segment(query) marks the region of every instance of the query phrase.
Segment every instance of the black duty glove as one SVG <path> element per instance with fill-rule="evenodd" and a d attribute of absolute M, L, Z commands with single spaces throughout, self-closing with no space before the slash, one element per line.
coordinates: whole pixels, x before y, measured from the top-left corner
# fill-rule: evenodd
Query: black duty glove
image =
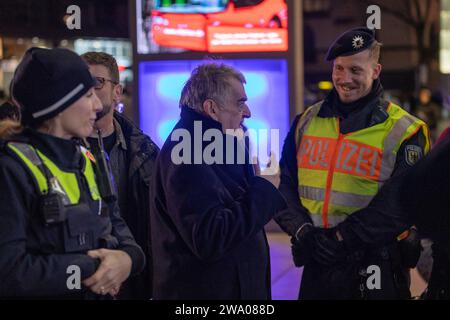
<path fill-rule="evenodd" d="M 318 263 L 325 266 L 329 266 L 334 265 L 338 262 L 342 260 L 346 257 L 346 252 L 345 247 L 343 241 L 339 241 L 337 237 L 335 228 L 327 229 L 323 229 L 321 228 L 316 230 L 314 234 L 314 241 L 312 253 L 312 258 Z"/>
<path fill-rule="evenodd" d="M 407 237 L 399 242 L 399 248 L 402 262 L 402 266 L 409 268 L 414 268 L 417 264 L 418 260 L 419 260 L 422 249 L 420 238 L 415 228 L 411 228 Z"/>
<path fill-rule="evenodd" d="M 313 238 L 315 227 L 308 223 L 302 226 L 296 236 L 291 238 L 291 242 L 292 244 L 291 249 L 294 263 L 297 268 L 303 266 L 311 260 L 311 255 L 313 240 Z"/>

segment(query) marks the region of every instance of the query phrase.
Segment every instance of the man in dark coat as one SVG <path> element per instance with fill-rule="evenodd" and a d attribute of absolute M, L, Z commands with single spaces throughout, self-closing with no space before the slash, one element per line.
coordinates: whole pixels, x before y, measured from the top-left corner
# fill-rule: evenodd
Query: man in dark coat
<path fill-rule="evenodd" d="M 101 52 L 88 52 L 81 56 L 88 63 L 91 74 L 97 79 L 96 93 L 102 103 L 103 107 L 102 113 L 97 115 L 96 127 L 101 130 L 103 137 L 103 144 L 109 156 L 112 171 L 117 188 L 119 206 L 121 215 L 129 227 L 137 242 L 143 250 L 146 256 L 147 266 L 140 274 L 127 280 L 122 287 L 118 296 L 119 299 L 150 299 L 152 295 L 152 264 L 150 238 L 149 187 L 153 172 L 157 154 L 159 150 L 152 140 L 123 115 L 116 111 L 116 105 L 121 101 L 122 87 L 119 82 L 119 73 L 116 61 L 111 55 Z M 98 137 L 91 137 L 87 139 L 91 148 L 95 148 L 98 144 Z"/>
<path fill-rule="evenodd" d="M 246 150 L 246 139 L 242 137 L 243 119 L 250 117 L 250 111 L 246 103 L 247 98 L 243 86 L 245 80 L 242 74 L 233 68 L 223 65 L 205 64 L 196 68 L 183 89 L 180 101 L 181 118 L 162 148 L 157 160 L 154 184 L 154 198 L 150 200 L 155 209 L 151 211 L 152 241 L 154 264 L 154 299 L 267 299 L 271 297 L 270 286 L 269 249 L 263 226 L 279 211 L 285 208 L 285 202 L 274 186 L 264 178 L 255 175 Z M 246 161 L 240 161 L 243 154 Z"/>

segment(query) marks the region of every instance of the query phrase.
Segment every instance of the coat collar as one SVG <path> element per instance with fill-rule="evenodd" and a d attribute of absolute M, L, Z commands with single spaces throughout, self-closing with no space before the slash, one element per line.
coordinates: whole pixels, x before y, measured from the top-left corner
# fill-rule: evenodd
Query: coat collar
<path fill-rule="evenodd" d="M 127 150 L 127 145 L 122 129 L 120 124 L 119 123 L 116 119 L 117 118 L 113 118 L 113 122 L 116 134 L 116 143 L 114 143 L 123 149 L 123 150 Z"/>
<path fill-rule="evenodd" d="M 181 121 L 185 121 L 190 123 L 196 121 L 202 121 L 202 126 L 203 130 L 212 129 L 210 128 L 218 129 L 222 132 L 222 127 L 221 123 L 205 115 L 199 113 L 194 110 L 193 109 L 186 106 L 181 107 Z"/>
<path fill-rule="evenodd" d="M 21 134 L 20 134 L 18 139 L 30 144 L 44 154 L 61 169 L 72 170 L 81 168 L 82 164 L 82 155 L 80 151 L 79 144 L 76 140 L 60 138 L 37 131 L 33 129 L 28 128 Z"/>
<path fill-rule="evenodd" d="M 361 98 L 356 101 L 349 104 L 345 104 L 340 101 L 338 94 L 335 88 L 328 94 L 323 103 L 320 111 L 318 115 L 320 117 L 326 118 L 333 117 L 343 118 L 344 119 L 358 113 L 371 113 L 378 104 L 382 96 L 383 92 L 383 88 L 378 78 L 373 83 L 372 88 L 369 94 Z"/>

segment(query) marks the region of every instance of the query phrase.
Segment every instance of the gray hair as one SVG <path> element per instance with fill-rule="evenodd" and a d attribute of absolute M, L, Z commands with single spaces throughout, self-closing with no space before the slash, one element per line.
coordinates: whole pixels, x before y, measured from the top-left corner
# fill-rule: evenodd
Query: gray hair
<path fill-rule="evenodd" d="M 223 106 L 229 98 L 231 87 L 229 80 L 234 78 L 244 84 L 246 81 L 242 73 L 230 66 L 224 64 L 206 63 L 197 67 L 193 70 L 189 79 L 184 86 L 181 95 L 179 103 L 180 107 L 186 106 L 193 109 L 199 113 L 204 113 L 203 108 L 203 104 L 205 100 L 210 99 Z"/>

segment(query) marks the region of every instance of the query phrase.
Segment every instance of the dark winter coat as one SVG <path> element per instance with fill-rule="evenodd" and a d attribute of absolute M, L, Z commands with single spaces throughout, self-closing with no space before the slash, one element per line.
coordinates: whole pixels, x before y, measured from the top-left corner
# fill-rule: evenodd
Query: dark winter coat
<path fill-rule="evenodd" d="M 416 225 L 424 236 L 434 241 L 433 248 L 434 265 L 430 278 L 428 290 L 426 297 L 432 299 L 450 299 L 450 293 L 450 237 L 450 135 L 446 135 L 441 141 L 430 153 L 410 169 L 390 179 L 373 199 L 367 207 L 354 213 L 339 226 L 339 230 L 348 243 L 353 245 L 355 249 L 365 246 L 382 245 L 391 241 L 399 231 L 410 225 Z M 375 221 L 384 226 L 383 230 L 372 227 Z"/>
<path fill-rule="evenodd" d="M 136 241 L 145 253 L 147 263 L 145 268 L 140 274 L 129 278 L 123 285 L 117 298 L 122 299 L 132 299 L 147 300 L 152 298 L 152 259 L 150 239 L 150 182 L 152 178 L 156 159 L 159 149 L 154 142 L 122 114 L 114 111 L 114 122 L 116 141 L 109 153 L 109 158 L 118 193 L 118 203 L 121 215 L 130 229 Z"/>
<path fill-rule="evenodd" d="M 251 164 L 177 164 L 173 163 L 172 152 L 176 152 L 177 141 L 171 141 L 170 136 L 162 148 L 157 160 L 154 184 L 155 191 L 154 208 L 151 213 L 153 258 L 154 258 L 154 299 L 256 299 L 261 300 L 270 298 L 270 273 L 268 244 L 263 227 L 277 211 L 285 208 L 285 202 L 274 186 L 263 178 L 255 176 Z M 174 130 L 184 129 L 194 137 L 194 120 L 202 124 L 201 134 L 210 129 L 218 130 L 222 136 L 220 123 L 199 114 L 183 106 L 180 119 Z M 208 143 L 203 143 L 203 151 Z M 190 147 L 194 148 L 194 141 Z"/>

